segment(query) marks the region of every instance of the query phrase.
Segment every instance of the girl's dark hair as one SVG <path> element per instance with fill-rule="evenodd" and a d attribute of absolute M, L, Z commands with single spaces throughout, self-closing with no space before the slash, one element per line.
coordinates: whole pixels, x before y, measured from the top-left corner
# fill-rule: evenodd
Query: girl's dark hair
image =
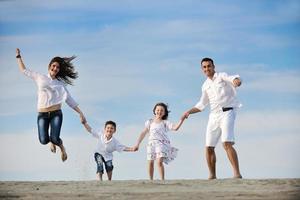
<path fill-rule="evenodd" d="M 105 126 L 106 127 L 108 125 L 112 125 L 116 130 L 116 123 L 113 121 L 106 121 Z"/>
<path fill-rule="evenodd" d="M 157 106 L 162 106 L 164 108 L 165 112 L 165 114 L 162 118 L 163 120 L 167 120 L 168 119 L 168 115 L 170 111 L 168 109 L 168 105 L 164 103 L 160 102 L 156 104 L 153 109 L 153 113 L 155 116 L 155 110 Z"/>
<path fill-rule="evenodd" d="M 57 79 L 64 82 L 64 83 L 72 85 L 73 83 L 71 79 L 75 79 L 78 77 L 78 73 L 74 71 L 76 70 L 71 62 L 71 61 L 77 57 L 75 56 L 71 56 L 73 57 L 55 57 L 50 61 L 49 66 L 50 67 L 52 63 L 56 62 L 59 63 L 60 69 L 57 75 L 56 76 Z"/>

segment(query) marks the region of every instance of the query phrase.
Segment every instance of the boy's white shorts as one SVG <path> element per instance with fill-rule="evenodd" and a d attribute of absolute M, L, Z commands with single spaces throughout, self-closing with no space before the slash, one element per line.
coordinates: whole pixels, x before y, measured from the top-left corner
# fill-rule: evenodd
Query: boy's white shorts
<path fill-rule="evenodd" d="M 218 142 L 220 137 L 222 142 L 233 142 L 234 144 L 234 124 L 236 116 L 236 109 L 235 109 L 224 112 L 212 113 L 210 113 L 206 132 L 206 146 L 214 147 L 216 146 Z"/>

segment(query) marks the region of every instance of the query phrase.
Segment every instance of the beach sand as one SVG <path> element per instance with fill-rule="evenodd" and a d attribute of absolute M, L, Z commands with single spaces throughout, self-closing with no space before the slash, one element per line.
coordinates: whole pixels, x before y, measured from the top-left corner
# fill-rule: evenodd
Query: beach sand
<path fill-rule="evenodd" d="M 265 199 L 269 200 L 300 199 L 300 179 L 220 179 L 216 180 L 178 180 L 156 181 L 137 180 L 121 181 L 105 181 L 101 182 L 95 181 L 63 181 L 23 182 L 15 181 L 17 182 L 3 181 L 0 182 L 0 199 L 39 199 L 80 200 L 88 199 L 115 200 L 122 200 L 126 199 L 135 200 L 195 200 L 204 199 L 202 200 L 215 199 L 229 200 L 236 199 Z"/>

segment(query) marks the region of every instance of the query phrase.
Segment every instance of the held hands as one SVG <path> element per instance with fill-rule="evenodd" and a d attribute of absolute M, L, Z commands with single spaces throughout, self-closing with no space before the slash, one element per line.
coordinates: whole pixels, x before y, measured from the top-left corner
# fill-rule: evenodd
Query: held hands
<path fill-rule="evenodd" d="M 138 150 L 137 149 L 135 145 L 134 147 L 126 147 L 124 151 L 134 152 Z"/>
<path fill-rule="evenodd" d="M 132 146 L 133 150 L 134 151 L 138 151 L 139 147 L 140 146 L 136 145 L 133 147 Z"/>
<path fill-rule="evenodd" d="M 190 114 L 188 111 L 184 113 L 181 118 L 182 121 L 188 118 Z"/>

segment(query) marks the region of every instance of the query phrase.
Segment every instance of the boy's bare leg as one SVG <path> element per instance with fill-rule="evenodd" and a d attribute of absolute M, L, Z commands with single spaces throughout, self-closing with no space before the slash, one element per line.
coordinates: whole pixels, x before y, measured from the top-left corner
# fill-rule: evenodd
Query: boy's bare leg
<path fill-rule="evenodd" d="M 100 173 L 98 173 L 96 174 L 97 180 L 102 181 L 102 175 L 104 174 Z"/>
<path fill-rule="evenodd" d="M 150 160 L 148 161 L 148 165 L 149 179 L 152 180 L 153 180 L 154 168 L 154 160 Z"/>
<path fill-rule="evenodd" d="M 209 173 L 210 173 L 208 178 L 209 180 L 212 179 L 216 179 L 216 156 L 215 154 L 214 147 L 206 147 L 206 156 L 207 164 L 209 169 Z"/>
<path fill-rule="evenodd" d="M 108 173 L 107 171 L 107 176 L 109 181 L 113 180 L 112 179 L 112 172 L 114 171 L 109 171 Z"/>
<path fill-rule="evenodd" d="M 163 158 L 158 158 L 157 161 L 158 168 L 161 180 L 164 180 L 164 171 Z"/>

